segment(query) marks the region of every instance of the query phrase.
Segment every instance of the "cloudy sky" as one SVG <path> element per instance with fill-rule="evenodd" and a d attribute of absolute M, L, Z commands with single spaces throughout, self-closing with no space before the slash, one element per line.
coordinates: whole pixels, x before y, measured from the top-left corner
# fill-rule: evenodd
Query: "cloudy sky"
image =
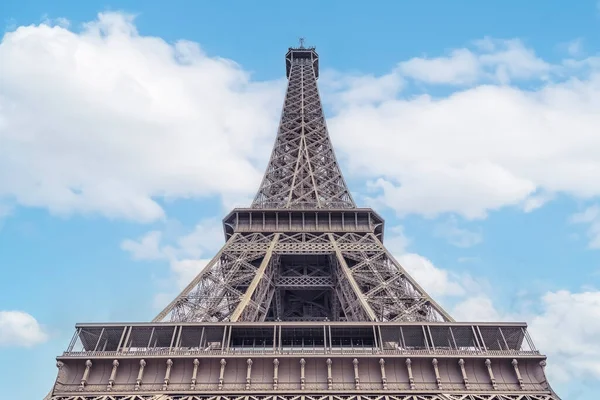
<path fill-rule="evenodd" d="M 321 76 L 319 82 L 333 144 L 358 205 L 375 207 L 386 219 L 386 243 L 403 265 L 457 320 L 527 320 L 537 346 L 549 356 L 548 369 L 554 387 L 565 400 L 592 400 L 600 383 L 600 10 L 594 1 L 516 1 L 458 1 L 382 2 L 377 8 L 346 1 L 286 3 L 265 1 L 259 8 L 242 1 L 199 3 L 89 0 L 74 7 L 73 2 L 40 0 L 3 3 L 0 18 L 4 30 L 0 46 L 0 269 L 0 374 L 11 384 L 2 386 L 7 398 L 28 400 L 44 397 L 57 374 L 54 359 L 67 346 L 77 321 L 149 321 L 199 270 L 224 242 L 219 220 L 234 206 L 247 206 L 257 188 L 272 146 L 285 90 L 284 52 L 302 36 L 321 53 Z"/>

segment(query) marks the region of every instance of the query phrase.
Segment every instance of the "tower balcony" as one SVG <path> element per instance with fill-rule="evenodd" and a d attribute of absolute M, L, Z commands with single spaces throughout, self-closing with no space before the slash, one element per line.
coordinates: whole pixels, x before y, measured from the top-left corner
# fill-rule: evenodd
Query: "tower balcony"
<path fill-rule="evenodd" d="M 286 77 L 290 78 L 291 67 L 294 62 L 312 63 L 317 80 L 319 76 L 319 57 L 314 47 L 306 48 L 302 47 L 292 48 L 290 47 L 286 55 Z"/>
<path fill-rule="evenodd" d="M 394 393 L 429 393 L 443 388 L 445 393 L 481 393 L 498 390 L 505 394 L 550 393 L 544 371 L 546 357 L 538 352 L 528 334 L 524 323 L 446 323 L 275 322 L 271 323 L 185 323 L 79 324 L 67 350 L 58 359 L 59 375 L 53 392 L 54 396 L 76 392 L 83 398 L 107 392 L 114 394 L 136 391 L 143 395 L 178 393 L 257 393 L 297 394 L 308 393 L 381 393 L 388 390 Z"/>
<path fill-rule="evenodd" d="M 228 214 L 223 221 L 225 236 L 226 241 L 235 233 L 297 233 L 301 232 L 308 233 L 373 233 L 383 242 L 384 220 L 376 212 L 368 208 L 336 209 L 265 209 L 237 208 Z"/>

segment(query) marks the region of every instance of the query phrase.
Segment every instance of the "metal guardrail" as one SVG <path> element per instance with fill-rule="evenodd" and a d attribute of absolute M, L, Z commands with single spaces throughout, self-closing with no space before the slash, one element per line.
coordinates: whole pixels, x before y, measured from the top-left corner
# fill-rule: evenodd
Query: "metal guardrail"
<path fill-rule="evenodd" d="M 216 356 L 253 355 L 263 355 L 267 356 L 274 355 L 355 355 L 427 355 L 438 356 L 442 355 L 455 356 L 481 355 L 494 356 L 533 356 L 540 355 L 540 351 L 524 350 L 495 350 L 479 351 L 438 349 L 434 350 L 422 349 L 424 350 L 387 349 L 381 350 L 376 348 L 356 349 L 342 349 L 338 348 L 326 349 L 284 349 L 228 349 L 224 350 L 180 349 L 172 349 L 124 351 L 79 351 L 63 352 L 63 356 L 84 357 L 124 357 L 171 356 L 208 356 L 212 355 Z"/>

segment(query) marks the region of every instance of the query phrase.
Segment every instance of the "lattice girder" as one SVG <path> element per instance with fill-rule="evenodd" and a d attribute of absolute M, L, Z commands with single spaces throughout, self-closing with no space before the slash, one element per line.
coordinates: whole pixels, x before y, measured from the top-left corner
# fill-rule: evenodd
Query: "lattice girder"
<path fill-rule="evenodd" d="M 451 321 L 450 317 L 408 274 L 389 253 L 373 233 L 353 233 L 337 234 L 322 232 L 301 233 L 251 234 L 234 234 L 219 253 L 182 293 L 155 320 L 188 321 L 258 321 L 281 318 L 284 305 L 281 290 L 318 290 L 330 284 L 333 298 L 325 300 L 340 306 L 334 315 L 331 311 L 327 317 L 336 320 L 358 321 L 362 320 L 381 321 Z M 316 277 L 306 276 L 299 270 L 295 272 L 296 277 L 285 275 L 295 268 L 306 270 L 307 266 L 290 266 L 281 262 L 283 256 L 300 254 L 329 256 L 329 262 L 311 271 Z M 296 302 L 304 295 L 289 292 L 290 300 Z M 307 310 L 313 306 L 306 301 Z"/>
<path fill-rule="evenodd" d="M 278 132 L 270 159 L 263 181 L 252 205 L 253 208 L 335 208 L 340 209 L 356 207 L 339 168 L 328 133 L 316 81 L 317 77 L 314 65 L 318 58 L 314 52 L 314 57 L 294 59 L 290 61 L 288 86 Z"/>

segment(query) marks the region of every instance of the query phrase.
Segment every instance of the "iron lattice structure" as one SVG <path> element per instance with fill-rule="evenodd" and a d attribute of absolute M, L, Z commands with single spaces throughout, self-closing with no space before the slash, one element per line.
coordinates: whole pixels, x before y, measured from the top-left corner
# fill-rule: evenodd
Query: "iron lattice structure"
<path fill-rule="evenodd" d="M 383 245 L 384 221 L 373 209 L 356 207 L 338 164 L 328 133 L 317 86 L 319 59 L 315 49 L 301 46 L 286 53 L 287 92 L 275 144 L 261 185 L 250 208 L 235 209 L 223 220 L 226 244 L 188 286 L 149 324 L 80 324 L 66 352 L 57 358 L 58 376 L 50 400 L 453 400 L 559 400 L 545 378 L 546 357 L 536 349 L 523 323 L 467 324 L 455 322 L 404 269 Z"/>

